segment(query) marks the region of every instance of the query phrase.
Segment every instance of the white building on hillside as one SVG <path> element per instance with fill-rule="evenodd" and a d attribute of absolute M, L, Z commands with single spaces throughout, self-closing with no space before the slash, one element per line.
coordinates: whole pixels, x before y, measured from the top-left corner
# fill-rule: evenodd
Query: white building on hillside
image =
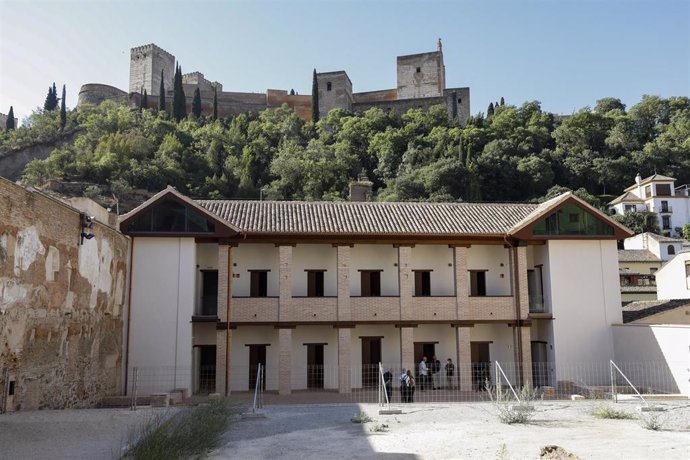
<path fill-rule="evenodd" d="M 265 366 L 265 389 L 287 394 L 294 390 L 324 388 L 346 393 L 378 384 L 377 365 L 415 369 L 422 356 L 450 357 L 457 365 L 460 389 L 468 392 L 483 386 L 485 377 L 492 377 L 490 362 L 515 363 L 507 372 L 512 382 L 551 386 L 576 379 L 567 366 L 578 362 L 599 363 L 605 371 L 594 384 L 608 383 L 608 363 L 614 356 L 612 324 L 622 322 L 617 242 L 631 235 L 629 230 L 568 192 L 542 204 L 455 203 L 297 202 L 193 200 L 169 187 L 121 218 L 121 231 L 132 238 L 131 266 L 126 357 L 127 367 L 138 367 L 140 392 L 186 388 L 194 392 L 247 391 L 255 386 L 257 364 Z"/>
<path fill-rule="evenodd" d="M 690 198 L 688 186 L 686 185 L 675 188 L 675 178 L 655 174 L 644 179 L 638 174 L 635 179 L 635 184 L 625 189 L 625 193 L 609 202 L 610 209 L 621 215 L 627 212 L 648 212 L 656 215 L 659 227 L 665 236 L 676 235 L 684 225 L 690 222 Z"/>
<path fill-rule="evenodd" d="M 686 243 L 682 238 L 673 238 L 665 236 L 661 236 L 653 233 L 641 233 L 625 239 L 623 243 L 625 250 L 646 250 L 652 253 L 657 258 L 663 262 L 668 261 L 681 251 Z"/>
<path fill-rule="evenodd" d="M 690 299 L 690 250 L 683 250 L 672 259 L 661 267 L 656 273 L 657 293 L 659 299 Z"/>

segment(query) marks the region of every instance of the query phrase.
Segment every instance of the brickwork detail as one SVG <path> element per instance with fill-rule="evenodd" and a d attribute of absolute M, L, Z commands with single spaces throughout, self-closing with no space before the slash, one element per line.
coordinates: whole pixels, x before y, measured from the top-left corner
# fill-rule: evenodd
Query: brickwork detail
<path fill-rule="evenodd" d="M 524 386 L 528 383 L 533 384 L 532 379 L 532 368 L 531 345 L 531 326 L 524 326 L 519 328 L 520 330 L 522 345 L 522 354 L 521 358 L 522 372 L 522 382 Z"/>
<path fill-rule="evenodd" d="M 281 321 L 285 321 L 288 318 L 291 311 L 292 295 L 292 276 L 293 246 L 279 246 L 279 317 Z"/>
<path fill-rule="evenodd" d="M 495 297 L 469 297 L 469 307 L 466 311 L 468 315 L 462 319 L 473 320 L 511 320 L 515 319 L 514 296 L 497 296 Z"/>
<path fill-rule="evenodd" d="M 515 248 L 516 253 L 517 273 L 517 283 L 519 295 L 520 307 L 520 315 L 521 319 L 527 319 L 529 314 L 529 294 L 528 287 L 527 264 L 527 247 L 523 246 Z"/>
<path fill-rule="evenodd" d="M 338 320 L 343 321 L 348 321 L 352 319 L 350 291 L 350 271 L 351 249 L 349 246 L 337 246 L 337 291 L 338 295 L 337 302 L 337 312 Z"/>
<path fill-rule="evenodd" d="M 468 254 L 467 247 L 454 247 L 454 258 L 455 280 L 457 303 L 457 319 L 470 319 L 469 304 L 469 289 L 467 276 L 468 264 L 467 266 Z"/>
<path fill-rule="evenodd" d="M 401 364 L 403 368 L 410 369 L 414 369 L 415 364 L 414 361 L 414 328 L 408 327 L 401 327 L 400 330 Z"/>
<path fill-rule="evenodd" d="M 338 363 L 339 367 L 338 380 L 339 393 L 351 393 L 351 341 L 352 329 L 348 328 L 338 328 Z"/>
<path fill-rule="evenodd" d="M 398 246 L 398 264 L 399 288 L 400 318 L 407 320 L 415 319 L 414 313 L 412 310 L 412 292 L 414 280 L 412 271 L 411 270 L 411 246 Z"/>
<path fill-rule="evenodd" d="M 279 313 L 279 298 L 273 297 L 238 297 L 232 299 L 232 303 L 234 307 L 232 311 L 231 321 L 235 322 L 278 321 Z M 290 315 L 286 314 L 287 318 L 290 319 Z"/>
<path fill-rule="evenodd" d="M 292 359 L 292 329 L 284 328 L 280 328 L 279 333 L 279 394 L 283 395 L 287 394 L 291 394 L 291 381 Z"/>
<path fill-rule="evenodd" d="M 230 318 L 234 317 L 232 309 L 233 304 L 232 297 L 232 247 L 226 244 L 218 244 L 218 276 L 217 315 L 220 322 L 228 322 L 228 302 L 230 302 Z M 230 381 L 229 372 L 230 366 L 226 367 L 226 358 L 231 356 L 231 349 L 227 349 L 232 346 L 232 331 L 227 329 L 216 331 L 216 392 L 228 395 L 230 391 L 229 385 L 225 383 Z"/>
<path fill-rule="evenodd" d="M 457 327 L 456 330 L 457 356 L 457 369 L 460 380 L 459 384 L 462 391 L 468 391 L 472 390 L 471 370 L 471 353 L 470 334 L 471 328 L 467 327 Z"/>

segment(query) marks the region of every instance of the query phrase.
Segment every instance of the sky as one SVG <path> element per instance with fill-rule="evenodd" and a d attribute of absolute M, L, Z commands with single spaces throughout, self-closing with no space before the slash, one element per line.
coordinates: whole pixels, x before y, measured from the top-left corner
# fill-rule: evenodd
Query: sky
<path fill-rule="evenodd" d="M 43 104 L 49 85 L 67 86 L 67 107 L 74 107 L 81 84 L 102 83 L 128 90 L 130 48 L 153 42 L 176 56 L 184 72 L 201 71 L 209 80 L 222 82 L 225 91 L 264 92 L 269 88 L 311 93 L 311 71 L 346 70 L 356 92 L 396 88 L 396 56 L 436 50 L 437 38 L 442 38 L 447 87 L 470 87 L 471 113 L 485 112 L 489 102 L 504 98 L 509 105 L 538 99 L 545 110 L 566 115 L 587 106 L 593 107 L 601 97 L 618 97 L 630 108 L 646 93 L 665 97 L 690 95 L 690 0 L 485 0 L 481 1 L 383 0 L 184 1 L 70 1 L 0 0 L 0 112 L 7 113 L 11 105 L 20 121 Z"/>

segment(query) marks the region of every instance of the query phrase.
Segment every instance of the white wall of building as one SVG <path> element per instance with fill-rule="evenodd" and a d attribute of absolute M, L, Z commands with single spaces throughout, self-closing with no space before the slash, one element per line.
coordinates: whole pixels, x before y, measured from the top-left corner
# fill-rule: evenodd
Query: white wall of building
<path fill-rule="evenodd" d="M 515 370 L 515 359 L 516 361 L 512 327 L 508 327 L 504 324 L 477 324 L 470 330 L 470 342 L 490 342 L 489 347 L 490 360 L 493 362 L 498 361 L 513 384 L 517 381 Z M 492 367 L 491 372 L 492 379 L 496 378 Z"/>
<path fill-rule="evenodd" d="M 278 390 L 279 356 L 278 330 L 270 326 L 252 326 L 248 327 L 238 327 L 232 334 L 232 341 L 230 387 L 232 391 L 249 391 L 249 358 L 250 348 L 246 345 L 257 344 L 266 344 L 266 368 L 265 372 L 266 390 L 271 391 Z"/>
<path fill-rule="evenodd" d="M 548 242 L 551 307 L 553 318 L 554 350 L 560 373 L 558 377 L 561 381 L 569 378 L 568 367 L 581 363 L 606 363 L 613 358 L 613 346 L 611 330 L 611 324 L 622 322 L 621 302 L 616 241 L 581 240 L 577 241 L 552 240 Z"/>
<path fill-rule="evenodd" d="M 683 299 L 690 298 L 690 278 L 686 273 L 686 265 L 690 263 L 690 252 L 684 252 L 677 255 L 658 270 L 655 275 L 657 284 L 657 297 L 660 299 Z"/>
<path fill-rule="evenodd" d="M 307 389 L 308 361 L 308 347 L 304 344 L 313 343 L 319 343 L 324 344 L 324 389 L 338 389 L 338 330 L 330 326 L 298 326 L 293 330 L 292 341 L 292 389 Z"/>
<path fill-rule="evenodd" d="M 134 270 L 131 289 L 131 331 L 129 353 L 129 367 L 138 366 L 141 377 L 139 391 L 143 393 L 150 391 L 169 391 L 176 388 L 191 388 L 192 352 L 192 326 L 190 322 L 195 306 L 196 246 L 193 238 L 133 238 L 133 262 Z"/>
<path fill-rule="evenodd" d="M 455 295 L 455 285 L 453 259 L 454 258 L 453 249 L 445 245 L 417 245 L 411 249 L 411 268 L 414 270 L 432 270 L 430 277 L 431 283 L 431 296 L 450 296 Z M 414 295 L 415 283 L 410 283 L 412 291 L 409 295 Z"/>
<path fill-rule="evenodd" d="M 389 244 L 384 244 L 380 245 L 355 245 L 351 250 L 350 288 L 351 296 L 361 296 L 361 277 L 360 270 L 383 270 L 381 273 L 381 296 L 395 296 L 399 295 L 398 256 L 398 249 Z"/>
<path fill-rule="evenodd" d="M 293 266 L 292 279 L 293 285 L 292 296 L 307 296 L 307 274 L 304 270 L 326 270 L 324 273 L 324 296 L 337 296 L 337 249 L 331 245 L 319 244 L 300 244 L 293 248 Z"/>
<path fill-rule="evenodd" d="M 233 273 L 240 276 L 233 278 L 233 296 L 242 297 L 250 296 L 251 276 L 249 270 L 270 270 L 267 275 L 268 281 L 267 294 L 270 298 L 279 296 L 279 248 L 272 244 L 240 244 L 233 249 L 233 264 L 237 264 L 233 268 Z"/>
<path fill-rule="evenodd" d="M 653 325 L 628 324 L 612 326 L 615 351 L 615 361 L 625 372 L 626 364 L 633 363 L 647 370 L 646 372 L 635 372 L 632 383 L 636 385 L 647 386 L 659 391 L 674 393 L 680 393 L 690 396 L 690 326 L 684 325 Z"/>
<path fill-rule="evenodd" d="M 511 289 L 510 278 L 511 270 L 509 260 L 509 250 L 501 245 L 472 245 L 467 252 L 467 260 L 468 270 L 487 270 L 486 275 L 486 296 L 506 296 L 511 295 Z M 468 272 L 468 290 L 470 285 L 470 275 Z"/>
<path fill-rule="evenodd" d="M 397 368 L 400 364 L 400 329 L 396 328 L 392 325 L 359 325 L 352 329 L 351 336 L 351 370 L 352 368 L 351 382 L 352 388 L 361 388 L 362 384 L 362 342 L 361 337 L 381 337 L 381 361 L 384 367 L 392 367 Z"/>

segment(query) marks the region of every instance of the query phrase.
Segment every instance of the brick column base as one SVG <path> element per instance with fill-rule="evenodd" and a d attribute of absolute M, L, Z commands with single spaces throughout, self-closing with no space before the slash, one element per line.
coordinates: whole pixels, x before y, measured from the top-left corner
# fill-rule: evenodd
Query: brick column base
<path fill-rule="evenodd" d="M 352 328 L 338 328 L 338 385 L 339 393 L 351 393 L 351 369 L 352 365 L 351 354 L 351 334 Z"/>
<path fill-rule="evenodd" d="M 457 356 L 458 354 L 457 366 L 458 378 L 460 386 L 460 390 L 465 391 L 472 391 L 472 366 L 471 362 L 470 327 L 457 327 L 456 330 Z"/>
<path fill-rule="evenodd" d="M 291 381 L 292 359 L 292 334 L 293 330 L 285 328 L 286 329 L 279 329 L 279 394 L 284 395 L 291 394 Z"/>
<path fill-rule="evenodd" d="M 521 334 L 522 350 L 521 362 L 522 370 L 522 386 L 529 384 L 533 386 L 534 384 L 532 374 L 531 338 L 531 326 L 524 326 L 519 328 L 519 333 Z"/>
<path fill-rule="evenodd" d="M 403 368 L 412 370 L 414 375 L 415 364 L 414 361 L 414 328 L 406 327 L 401 327 L 400 330 L 401 368 Z"/>

